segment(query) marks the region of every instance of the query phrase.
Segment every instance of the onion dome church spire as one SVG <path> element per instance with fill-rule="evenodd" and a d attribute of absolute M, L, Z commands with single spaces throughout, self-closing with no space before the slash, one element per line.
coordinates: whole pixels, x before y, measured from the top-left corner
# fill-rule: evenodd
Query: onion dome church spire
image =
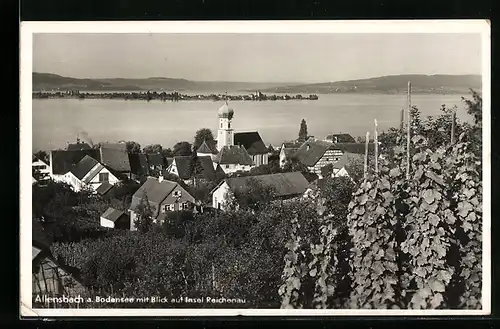
<path fill-rule="evenodd" d="M 233 130 L 231 126 L 231 121 L 234 115 L 234 110 L 229 106 L 228 102 L 227 91 L 225 97 L 225 101 L 223 105 L 219 108 L 218 112 L 219 122 L 219 126 L 217 138 L 217 147 L 219 151 L 225 146 L 230 146 L 234 145 L 234 135 Z"/>

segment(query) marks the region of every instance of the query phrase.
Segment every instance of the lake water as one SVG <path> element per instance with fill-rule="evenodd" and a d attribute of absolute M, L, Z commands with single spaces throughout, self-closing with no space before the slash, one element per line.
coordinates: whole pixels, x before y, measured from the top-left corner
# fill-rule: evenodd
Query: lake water
<path fill-rule="evenodd" d="M 33 114 L 32 129 L 33 151 L 65 148 L 68 142 L 75 142 L 78 132 L 86 132 L 93 142 L 116 142 L 120 140 L 133 140 L 144 146 L 154 142 L 170 148 L 178 141 L 193 141 L 195 132 L 200 128 L 210 128 L 216 134 L 218 123 L 217 110 L 224 102 L 202 101 L 181 101 L 177 102 L 112 100 L 104 99 L 33 99 Z M 378 120 L 379 132 L 399 124 L 400 109 L 406 105 L 406 95 L 389 95 L 332 94 L 319 95 L 319 99 L 314 101 L 233 101 L 229 103 L 234 110 L 233 128 L 237 131 L 258 131 L 266 144 L 279 145 L 282 141 L 295 139 L 298 135 L 301 119 L 306 119 L 309 134 L 322 139 L 330 133 L 348 133 L 354 136 L 365 136 L 367 130 L 372 132 L 374 119 Z M 461 121 L 472 120 L 466 113 L 460 95 L 412 95 L 412 104 L 419 108 L 423 116 L 438 115 L 442 104 L 458 106 L 457 116 Z"/>

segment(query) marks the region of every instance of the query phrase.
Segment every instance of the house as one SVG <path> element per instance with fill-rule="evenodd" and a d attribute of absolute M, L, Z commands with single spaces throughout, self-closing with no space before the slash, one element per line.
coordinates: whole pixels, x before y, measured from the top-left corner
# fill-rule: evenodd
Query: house
<path fill-rule="evenodd" d="M 130 219 L 128 215 L 122 211 L 109 207 L 100 217 L 100 223 L 102 227 L 130 230 Z"/>
<path fill-rule="evenodd" d="M 51 302 L 45 297 L 53 297 L 86 295 L 88 291 L 81 282 L 78 277 L 78 273 L 76 269 L 58 263 L 54 258 L 50 249 L 51 242 L 39 221 L 33 218 L 32 221 L 32 284 L 33 308 L 48 307 L 58 307 Z M 59 307 L 78 307 L 74 304 L 69 304 L 65 306 L 59 304 Z"/>
<path fill-rule="evenodd" d="M 32 155 L 32 174 L 37 177 L 37 180 L 41 180 L 41 181 L 45 180 L 50 179 L 50 166 L 46 163 L 34 155 Z"/>
<path fill-rule="evenodd" d="M 168 173 L 179 177 L 187 184 L 192 183 L 193 173 L 193 158 L 190 156 L 178 156 L 174 157 L 171 165 L 167 169 Z M 213 164 L 211 156 L 198 156 L 197 160 L 201 170 L 200 178 L 206 181 L 212 181 L 216 179 L 216 171 Z"/>
<path fill-rule="evenodd" d="M 264 187 L 270 187 L 274 189 L 276 199 L 285 199 L 302 196 L 305 192 L 309 184 L 306 178 L 299 172 L 291 172 L 287 173 L 282 173 L 265 175 L 228 178 L 220 182 L 212 192 L 212 204 L 213 208 L 224 210 L 228 202 L 234 199 L 235 193 L 240 193 L 247 190 L 251 180 L 255 180 Z"/>
<path fill-rule="evenodd" d="M 356 141 L 350 134 L 340 133 L 338 134 L 331 134 L 327 136 L 326 135 L 325 141 L 335 143 L 356 143 Z"/>
<path fill-rule="evenodd" d="M 212 147 L 204 140 L 202 144 L 200 146 L 196 151 L 196 152 L 199 157 L 204 156 L 209 156 L 212 160 L 218 152 L 217 151 L 215 148 L 216 147 Z"/>
<path fill-rule="evenodd" d="M 131 204 L 129 208 L 130 218 L 130 230 L 136 230 L 135 221 L 138 217 L 136 210 L 144 195 L 146 196 L 153 213 L 152 219 L 156 222 L 163 222 L 170 211 L 191 210 L 196 199 L 184 189 L 181 185 L 176 182 L 166 180 L 165 181 L 161 175 L 160 178 L 149 177 L 133 195 Z"/>
<path fill-rule="evenodd" d="M 340 160 L 340 159 L 344 153 L 361 154 L 365 153 L 365 143 L 332 143 L 310 138 L 298 149 L 294 156 L 302 163 L 308 167 L 309 171 L 321 176 L 321 168 L 329 164 L 333 164 Z M 374 149 L 374 143 L 369 143 L 369 154 L 372 154 Z"/>
<path fill-rule="evenodd" d="M 148 166 L 148 170 L 149 168 L 150 175 L 154 176 L 158 175 L 158 177 L 165 167 L 165 163 L 163 155 L 160 153 L 148 153 L 146 155 Z M 155 173 L 156 175 L 152 174 Z"/>
<path fill-rule="evenodd" d="M 149 167 L 147 157 L 145 154 L 139 153 L 130 153 L 129 155 L 128 153 L 131 172 L 131 178 L 137 181 L 141 178 L 139 177 L 144 177 L 149 175 Z"/>
<path fill-rule="evenodd" d="M 72 186 L 73 189 L 78 192 L 84 187 L 88 187 L 94 191 L 103 183 L 106 182 L 113 185 L 119 182 L 119 180 L 111 171 L 98 161 L 87 155 L 85 157 L 72 167 L 70 171 L 65 176 L 65 181 Z"/>
<path fill-rule="evenodd" d="M 243 146 L 232 145 L 234 146 L 224 146 L 215 157 L 212 161 L 221 167 L 225 174 L 229 174 L 234 173 L 240 171 L 250 171 L 255 166 L 251 157 Z"/>
<path fill-rule="evenodd" d="M 260 135 L 256 130 L 252 132 L 238 132 L 234 134 L 234 144 L 237 145 L 243 146 L 251 157 L 253 162 L 255 166 L 265 165 L 268 164 L 269 151 L 262 139 Z"/>
<path fill-rule="evenodd" d="M 49 156 L 49 160 L 50 176 L 54 181 L 59 182 L 66 182 L 67 177 L 65 176 L 72 168 L 76 164 L 86 156 L 91 157 L 99 161 L 100 159 L 100 154 L 98 149 L 90 149 L 86 150 L 75 150 L 71 151 L 63 150 L 56 150 L 50 151 Z"/>
<path fill-rule="evenodd" d="M 303 143 L 297 142 L 284 142 L 280 148 L 279 159 L 280 167 L 284 169 L 284 167 L 288 161 L 290 161 L 302 144 Z"/>
<path fill-rule="evenodd" d="M 131 178 L 131 170 L 129 156 L 126 147 L 126 143 L 102 143 L 99 149 L 100 162 L 105 166 L 111 171 L 113 172 L 115 176 L 120 177 L 124 176 L 130 178 Z"/>

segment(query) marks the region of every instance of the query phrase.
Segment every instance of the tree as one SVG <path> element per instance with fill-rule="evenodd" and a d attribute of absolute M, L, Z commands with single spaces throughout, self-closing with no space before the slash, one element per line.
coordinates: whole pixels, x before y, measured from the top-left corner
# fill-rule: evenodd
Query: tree
<path fill-rule="evenodd" d="M 190 143 L 186 141 L 181 141 L 183 142 L 179 142 L 174 145 L 173 152 L 174 156 L 188 156 L 192 155 L 192 148 Z"/>
<path fill-rule="evenodd" d="M 269 143 L 268 149 L 268 153 L 273 154 L 275 151 L 272 145 L 270 144 Z"/>
<path fill-rule="evenodd" d="M 143 153 L 147 154 L 156 153 L 161 153 L 163 148 L 162 147 L 160 144 L 150 144 L 152 145 L 148 145 L 143 148 Z"/>
<path fill-rule="evenodd" d="M 234 208 L 238 207 L 243 210 L 247 209 L 255 211 L 259 211 L 269 204 L 273 199 L 276 194 L 276 192 L 274 188 L 270 186 L 266 186 L 262 184 L 257 180 L 251 177 L 246 183 L 245 189 L 235 192 L 234 195 L 236 204 L 233 204 Z"/>
<path fill-rule="evenodd" d="M 165 149 L 162 149 L 161 153 L 163 157 L 169 158 L 167 157 L 172 157 L 174 156 L 173 151 L 169 148 Z"/>
<path fill-rule="evenodd" d="M 331 177 L 331 176 L 333 173 L 333 164 L 329 163 L 321 168 L 321 176 L 324 178 Z"/>
<path fill-rule="evenodd" d="M 200 128 L 196 133 L 194 138 L 193 149 L 193 150 L 197 150 L 202 144 L 205 141 L 210 148 L 214 148 L 217 143 L 214 138 L 212 131 L 208 128 Z"/>
<path fill-rule="evenodd" d="M 137 214 L 137 218 L 135 221 L 135 225 L 141 233 L 145 233 L 149 231 L 153 223 L 153 219 L 152 218 L 153 214 L 153 210 L 151 205 L 148 200 L 146 192 L 144 192 L 139 204 L 137 206 L 135 210 Z"/>
<path fill-rule="evenodd" d="M 196 186 L 197 180 L 197 179 L 201 177 L 203 173 L 203 168 L 197 154 L 196 150 L 193 150 L 190 161 L 190 172 L 193 186 Z"/>
<path fill-rule="evenodd" d="M 301 142 L 305 142 L 308 136 L 307 125 L 307 124 L 305 120 L 306 119 L 302 119 L 300 126 L 300 128 L 298 136 L 298 141 Z"/>
<path fill-rule="evenodd" d="M 466 104 L 467 112 L 468 114 L 473 116 L 474 118 L 474 124 L 478 126 L 481 126 L 482 122 L 482 97 L 475 91 L 471 89 L 470 91 L 471 91 L 473 98 L 472 100 L 464 99 L 466 98 L 462 97 L 462 101 Z"/>
<path fill-rule="evenodd" d="M 126 144 L 126 148 L 128 153 L 134 153 L 134 154 L 142 152 L 141 151 L 141 145 L 138 143 L 134 141 L 127 141 Z"/>
<path fill-rule="evenodd" d="M 44 150 L 40 150 L 35 153 L 34 154 L 37 158 L 46 163 L 50 162 L 49 161 L 49 157 L 47 153 L 48 152 L 42 151 Z"/>

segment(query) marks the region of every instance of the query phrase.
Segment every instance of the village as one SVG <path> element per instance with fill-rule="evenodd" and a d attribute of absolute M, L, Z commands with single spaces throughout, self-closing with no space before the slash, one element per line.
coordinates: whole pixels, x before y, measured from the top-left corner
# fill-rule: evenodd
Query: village
<path fill-rule="evenodd" d="M 130 153 L 125 142 L 117 143 L 102 143 L 96 148 L 79 139 L 74 143 L 68 143 L 66 150 L 53 150 L 49 152 L 47 162 L 33 155 L 33 185 L 49 180 L 68 184 L 77 192 L 87 189 L 100 196 L 105 196 L 125 181 L 133 181 L 139 187 L 133 196 L 127 212 L 110 207 L 100 216 L 100 222 L 103 227 L 136 230 L 136 207 L 145 195 L 154 210 L 153 220 L 160 223 L 164 221 L 168 213 L 188 210 L 196 212 L 209 208 L 223 210 L 228 202 L 234 194 L 247 189 L 252 177 L 264 186 L 276 190 L 275 197 L 284 200 L 305 197 L 324 179 L 324 169 L 329 168 L 328 176 L 332 177 L 349 176 L 349 164 L 363 164 L 366 143 L 359 143 L 349 134 L 331 134 L 321 140 L 310 136 L 303 136 L 303 140 L 285 141 L 275 150 L 270 150 L 257 131 L 237 132 L 232 125 L 232 119 L 235 113 L 227 100 L 218 110 L 219 123 L 216 140 L 204 140 L 192 155 L 166 157 L 161 153 Z M 198 185 L 210 182 L 217 184 L 209 193 L 209 201 L 197 199 L 191 190 Z M 278 173 L 264 174 L 258 169 L 271 166 L 273 161 Z M 305 176 L 292 162 L 307 170 L 310 175 Z M 369 145 L 369 153 L 373 153 L 373 141 Z M 251 171 L 259 174 L 250 175 Z"/>

